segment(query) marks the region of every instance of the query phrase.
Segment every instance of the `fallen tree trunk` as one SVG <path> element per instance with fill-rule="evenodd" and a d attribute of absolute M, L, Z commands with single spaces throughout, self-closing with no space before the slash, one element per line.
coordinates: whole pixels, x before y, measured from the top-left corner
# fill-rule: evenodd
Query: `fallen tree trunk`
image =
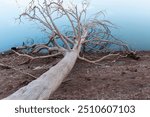
<path fill-rule="evenodd" d="M 49 99 L 50 95 L 56 90 L 65 78 L 70 72 L 74 65 L 76 61 L 80 50 L 78 49 L 80 48 L 76 48 L 70 51 L 71 52 L 66 52 L 66 54 L 62 60 L 57 64 L 53 67 L 48 70 L 47 72 L 42 75 L 37 79 L 28 84 L 28 85 L 21 88 L 17 91 L 9 96 L 3 99 L 6 100 L 38 100 Z"/>
<path fill-rule="evenodd" d="M 98 18 L 101 13 L 102 12 L 98 12 L 94 17 L 87 20 L 86 17 L 88 3 L 87 1 L 83 1 L 81 11 L 76 5 L 72 4 L 72 7 L 65 7 L 62 0 L 44 0 L 40 3 L 39 0 L 32 0 L 26 10 L 19 17 L 20 22 L 22 17 L 26 17 L 33 21 L 41 23 L 44 27 L 44 32 L 50 31 L 50 35 L 49 40 L 46 44 L 34 44 L 30 46 L 23 44 L 23 48 L 17 47 L 19 48 L 12 48 L 13 52 L 19 56 L 26 57 L 29 59 L 27 62 L 37 59 L 41 59 L 56 56 L 60 54 L 65 54 L 64 58 L 58 63 L 53 67 L 51 68 L 45 73 L 35 80 L 29 83 L 28 85 L 21 88 L 17 91 L 11 95 L 3 99 L 9 99 L 14 100 L 18 99 L 22 100 L 41 99 L 49 99 L 49 97 L 59 86 L 65 78 L 70 72 L 74 65 L 77 59 L 78 58 L 87 62 L 94 63 L 95 64 L 108 57 L 115 56 L 119 56 L 119 54 L 110 54 L 103 57 L 97 60 L 91 60 L 86 57 L 79 56 L 80 51 L 82 46 L 86 51 L 94 50 L 94 52 L 107 52 L 110 48 L 107 47 L 107 45 L 113 44 L 124 47 L 128 52 L 130 52 L 127 46 L 120 41 L 115 40 L 111 41 L 110 38 L 115 38 L 111 34 L 109 27 L 111 24 L 111 22 L 104 20 L 99 20 Z M 62 18 L 66 18 L 67 21 L 69 21 L 69 27 L 62 32 L 56 24 L 55 21 Z M 28 53 L 38 53 L 42 51 L 42 50 L 46 50 L 49 54 L 46 56 L 33 56 Z M 56 13 L 57 17 L 53 17 Z M 132 57 L 135 54 L 133 53 Z M 28 51 L 26 54 L 26 50 Z M 109 51 L 112 52 L 114 51 Z"/>

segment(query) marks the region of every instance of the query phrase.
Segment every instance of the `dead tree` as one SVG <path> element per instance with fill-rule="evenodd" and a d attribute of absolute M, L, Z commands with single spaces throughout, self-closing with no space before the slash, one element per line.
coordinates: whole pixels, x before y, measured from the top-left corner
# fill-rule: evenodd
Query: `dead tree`
<path fill-rule="evenodd" d="M 65 78 L 70 72 L 74 65 L 77 59 L 80 59 L 92 63 L 97 63 L 101 61 L 106 58 L 114 56 L 119 56 L 121 53 L 112 53 L 114 52 L 109 50 L 113 49 L 109 45 L 116 45 L 122 48 L 125 53 L 132 53 L 126 44 L 112 37 L 110 29 L 112 25 L 109 21 L 105 20 L 101 20 L 98 16 L 102 14 L 102 12 L 97 13 L 91 18 L 87 18 L 87 9 L 89 5 L 87 1 L 83 1 L 80 9 L 77 5 L 71 3 L 70 6 L 65 6 L 63 0 L 32 0 L 29 4 L 24 13 L 21 14 L 19 18 L 21 20 L 22 16 L 30 19 L 29 20 L 37 22 L 44 26 L 45 31 L 49 33 L 49 40 L 47 43 L 30 45 L 31 46 L 24 46 L 13 49 L 13 52 L 20 56 L 28 57 L 30 62 L 35 59 L 42 59 L 62 55 L 64 56 L 63 59 L 45 73 L 35 80 L 34 80 L 27 85 L 21 88 L 17 91 L 4 99 L 21 99 L 25 100 L 34 99 L 48 99 L 51 95 L 60 85 Z M 87 58 L 80 56 L 80 52 L 84 50 L 85 51 L 93 51 L 100 52 L 104 51 L 104 52 L 108 51 L 108 54 L 96 60 L 92 61 Z M 26 53 L 20 53 L 20 50 L 22 50 L 27 48 L 30 53 L 38 53 L 46 49 L 49 53 L 45 56 L 32 56 Z M 69 23 L 67 29 L 61 30 L 56 22 L 60 21 L 64 19 Z"/>

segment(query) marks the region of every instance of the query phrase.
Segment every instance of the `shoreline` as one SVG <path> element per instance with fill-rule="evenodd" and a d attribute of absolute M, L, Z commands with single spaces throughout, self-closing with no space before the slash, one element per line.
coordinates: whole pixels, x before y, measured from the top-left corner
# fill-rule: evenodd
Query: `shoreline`
<path fill-rule="evenodd" d="M 115 62 L 112 63 L 113 59 L 105 60 L 100 63 L 100 65 L 96 65 L 84 62 L 78 59 L 73 69 L 66 79 L 61 85 L 58 89 L 50 98 L 51 99 L 101 99 L 123 99 L 121 100 L 128 99 L 150 99 L 150 73 L 149 75 L 150 67 L 150 51 L 137 51 L 138 55 L 141 57 L 139 61 L 128 58 L 121 58 Z M 19 57 L 12 53 L 8 53 L 10 54 L 0 55 L 0 63 L 6 64 L 11 66 L 22 71 L 22 72 L 29 73 L 37 77 L 47 71 L 51 65 L 55 63 L 55 60 L 59 60 L 61 58 L 55 58 L 40 60 L 36 60 L 29 64 L 20 65 L 26 58 Z M 1 67 L 0 68 L 0 99 L 4 98 L 14 92 L 21 87 L 26 85 L 34 79 L 27 75 L 21 73 L 9 68 Z M 92 53 L 90 56 L 92 57 Z"/>

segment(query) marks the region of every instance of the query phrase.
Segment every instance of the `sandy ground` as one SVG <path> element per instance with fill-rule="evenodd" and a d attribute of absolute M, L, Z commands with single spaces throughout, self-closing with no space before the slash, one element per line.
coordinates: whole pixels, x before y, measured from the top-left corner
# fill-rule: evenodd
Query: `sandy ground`
<path fill-rule="evenodd" d="M 106 60 L 101 62 L 100 65 L 96 65 L 88 63 L 78 60 L 76 64 L 71 72 L 66 79 L 57 90 L 49 99 L 98 99 L 102 100 L 113 99 L 150 99 L 150 52 L 138 52 L 138 54 L 141 58 L 138 61 L 127 58 L 120 59 L 112 63 L 113 60 Z M 0 99 L 4 98 L 23 86 L 26 85 L 34 79 L 30 76 L 23 74 L 29 73 L 37 77 L 43 73 L 48 70 L 48 67 L 54 65 L 56 60 L 58 60 L 61 58 L 46 59 L 33 61 L 32 63 L 24 65 L 20 65 L 20 63 L 24 62 L 26 58 L 18 57 L 13 54 L 9 54 L 5 55 L 0 55 L 0 63 L 11 66 L 16 69 L 18 69 L 24 73 L 16 72 L 18 71 L 8 68 L 0 66 Z M 41 68 L 42 65 L 42 70 Z"/>

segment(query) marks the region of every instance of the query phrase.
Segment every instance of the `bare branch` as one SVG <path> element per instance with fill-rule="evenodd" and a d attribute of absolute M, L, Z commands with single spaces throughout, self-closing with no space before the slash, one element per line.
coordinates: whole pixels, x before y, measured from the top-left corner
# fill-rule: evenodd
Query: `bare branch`
<path fill-rule="evenodd" d="M 129 47 L 124 43 L 123 43 L 119 41 L 114 41 L 102 39 L 98 38 L 95 38 L 90 40 L 86 40 L 82 43 L 88 43 L 88 42 L 98 45 L 103 42 L 104 42 L 108 43 L 113 44 L 124 47 L 126 50 L 126 51 L 130 51 Z M 98 42 L 93 42 L 96 41 Z"/>
<path fill-rule="evenodd" d="M 22 54 L 14 50 L 11 50 L 20 57 L 25 57 L 29 58 L 29 61 L 32 61 L 36 59 L 43 59 L 53 57 L 60 55 L 62 55 L 62 52 L 58 52 L 50 55 L 42 56 L 33 57 L 33 56 L 26 54 Z"/>
<path fill-rule="evenodd" d="M 107 58 L 115 56 L 119 56 L 121 54 L 118 53 L 116 54 L 110 54 L 106 55 L 99 59 L 95 60 L 90 60 L 86 58 L 79 56 L 78 58 L 81 60 L 91 63 L 97 63 L 102 61 Z"/>
<path fill-rule="evenodd" d="M 68 50 L 72 50 L 71 49 L 68 43 L 64 38 L 58 29 L 53 20 L 48 9 L 48 5 L 46 0 L 44 0 L 45 5 L 47 14 L 53 26 L 57 33 L 57 34 L 62 40 L 66 46 Z M 54 4 L 56 4 L 55 1 Z"/>

